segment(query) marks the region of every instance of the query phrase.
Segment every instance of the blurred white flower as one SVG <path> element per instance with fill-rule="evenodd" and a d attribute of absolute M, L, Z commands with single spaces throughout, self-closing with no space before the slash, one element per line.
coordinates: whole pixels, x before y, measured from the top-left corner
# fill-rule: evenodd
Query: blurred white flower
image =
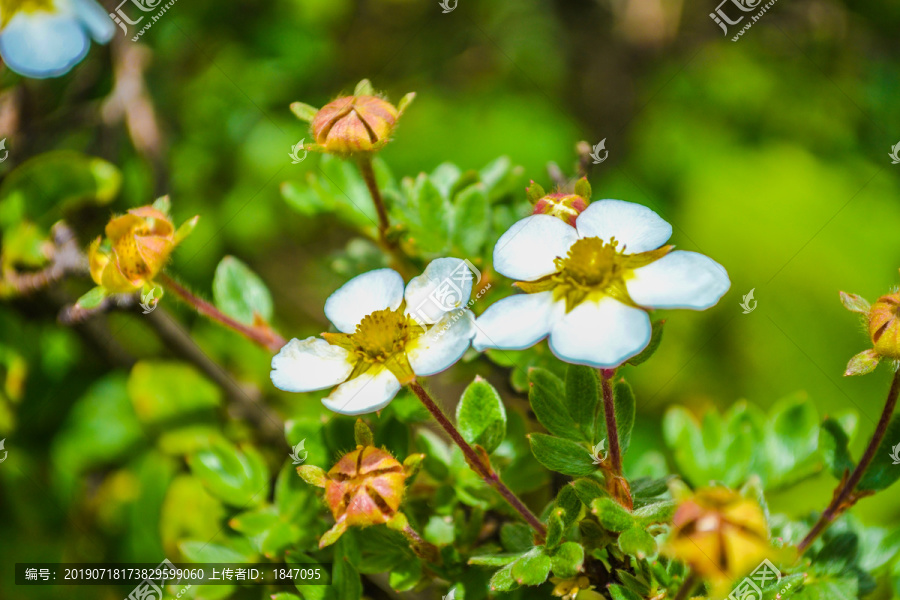
<path fill-rule="evenodd" d="M 494 249 L 494 268 L 500 273 L 518 281 L 517 286 L 526 292 L 494 302 L 476 321 L 477 332 L 472 345 L 479 351 L 487 348 L 524 349 L 549 336 L 550 349 L 563 361 L 601 368 L 614 368 L 647 347 L 652 329 L 647 310 L 657 308 L 707 309 L 717 303 L 731 285 L 724 267 L 702 254 L 685 251 L 672 251 L 672 246 L 663 246 L 673 232 L 671 226 L 648 207 L 617 200 L 604 200 L 591 203 L 577 218 L 575 228 L 553 215 L 534 215 L 519 221 L 503 234 Z"/>
<path fill-rule="evenodd" d="M 275 386 L 285 391 L 304 392 L 336 387 L 322 402 L 326 407 L 341 414 L 354 415 L 381 410 L 392 400 L 402 385 L 411 382 L 415 377 L 432 375 L 451 367 L 468 348 L 474 332 L 474 315 L 464 307 L 471 294 L 472 278 L 461 284 L 453 304 L 447 304 L 447 294 L 442 290 L 465 262 L 455 258 L 442 258 L 431 262 L 421 276 L 413 278 L 404 290 L 402 276 L 390 269 L 379 269 L 354 277 L 329 297 L 325 304 L 325 314 L 340 333 L 324 333 L 321 338 L 291 339 L 272 360 L 271 378 Z M 432 311 L 418 311 L 415 317 L 410 313 L 432 298 L 441 298 Z"/>
<path fill-rule="evenodd" d="M 107 43 L 114 34 L 115 26 L 102 7 L 93 0 L 0 0 L 0 56 L 10 69 L 22 75 L 33 78 L 45 78 L 63 75 L 84 58 L 90 45 L 91 38 L 100 43 Z"/>

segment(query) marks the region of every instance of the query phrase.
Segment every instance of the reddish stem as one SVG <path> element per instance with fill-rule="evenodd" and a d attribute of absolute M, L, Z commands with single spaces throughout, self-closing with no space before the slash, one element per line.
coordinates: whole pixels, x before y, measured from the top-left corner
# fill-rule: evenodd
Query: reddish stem
<path fill-rule="evenodd" d="M 416 381 L 412 381 L 409 386 L 437 421 L 464 453 L 471 468 L 479 474 L 485 482 L 499 492 L 503 497 L 525 520 L 536 532 L 542 544 L 546 536 L 546 529 L 542 522 L 525 505 L 499 478 L 496 472 L 484 463 L 481 456 L 472 448 L 446 416 L 441 409 L 421 386 Z"/>
<path fill-rule="evenodd" d="M 798 546 L 799 555 L 803 554 L 821 533 L 847 508 L 846 503 L 852 499 L 852 494 L 873 459 L 878 448 L 885 435 L 897 402 L 900 391 L 900 371 L 896 371 L 894 375 L 885 405 L 875 431 L 859 463 L 850 476 L 835 493 L 831 503 L 823 512 L 819 519 L 807 535 Z"/>
<path fill-rule="evenodd" d="M 237 332 L 273 353 L 276 353 L 287 343 L 279 334 L 267 327 L 255 327 L 245 325 L 226 315 L 210 303 L 198 297 L 164 273 L 160 272 L 157 277 L 164 288 L 170 289 L 199 313 Z"/>
<path fill-rule="evenodd" d="M 615 412 L 614 392 L 611 384 L 611 380 L 614 375 L 615 371 L 608 369 L 601 369 L 600 374 L 604 411 L 607 430 L 607 439 L 609 446 L 609 456 L 612 466 L 614 474 L 618 476 L 622 476 L 622 459 Z"/>

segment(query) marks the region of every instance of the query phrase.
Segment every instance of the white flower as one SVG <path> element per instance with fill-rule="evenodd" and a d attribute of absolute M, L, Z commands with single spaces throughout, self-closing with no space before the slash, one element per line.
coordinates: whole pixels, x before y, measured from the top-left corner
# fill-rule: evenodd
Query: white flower
<path fill-rule="evenodd" d="M 390 269 L 373 270 L 353 278 L 329 297 L 325 304 L 325 314 L 341 333 L 323 333 L 322 338 L 291 339 L 273 359 L 271 377 L 275 386 L 285 391 L 306 392 L 338 386 L 322 401 L 326 407 L 338 413 L 353 415 L 381 410 L 392 400 L 402 385 L 410 382 L 417 376 L 427 376 L 443 371 L 458 361 L 467 349 L 474 334 L 474 316 L 465 306 L 471 294 L 472 275 L 461 259 L 443 258 L 432 261 L 421 276 L 413 278 L 405 288 L 400 274 Z M 460 278 L 463 269 L 468 276 Z"/>
<path fill-rule="evenodd" d="M 702 254 L 685 251 L 671 251 L 673 246 L 663 246 L 673 232 L 671 226 L 648 207 L 617 200 L 603 200 L 590 204 L 577 218 L 575 227 L 551 215 L 534 215 L 516 222 L 500 239 L 494 249 L 494 267 L 500 273 L 518 281 L 517 286 L 526 292 L 495 302 L 476 321 L 477 332 L 472 345 L 479 351 L 487 348 L 524 349 L 549 336 L 550 350 L 563 361 L 601 368 L 614 368 L 647 347 L 651 331 L 648 309 L 679 308 L 703 310 L 716 304 L 731 285 L 724 267 Z"/>
<path fill-rule="evenodd" d="M 115 26 L 102 7 L 93 0 L 26 0 L 22 2 L 0 2 L 0 55 L 9 68 L 22 75 L 34 78 L 56 77 L 66 73 L 86 55 L 92 38 L 100 43 L 107 43 L 114 34 Z"/>

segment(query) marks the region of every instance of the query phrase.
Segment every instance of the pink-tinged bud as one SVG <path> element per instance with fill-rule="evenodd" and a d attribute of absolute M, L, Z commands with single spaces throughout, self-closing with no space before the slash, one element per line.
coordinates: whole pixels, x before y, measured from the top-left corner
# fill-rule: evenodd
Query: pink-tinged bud
<path fill-rule="evenodd" d="M 869 310 L 867 327 L 875 351 L 879 356 L 894 359 L 900 359 L 900 292 L 880 297 Z"/>
<path fill-rule="evenodd" d="M 547 214 L 561 219 L 574 227 L 578 216 L 587 208 L 588 202 L 583 198 L 574 194 L 553 193 L 546 195 L 535 204 L 533 214 Z"/>

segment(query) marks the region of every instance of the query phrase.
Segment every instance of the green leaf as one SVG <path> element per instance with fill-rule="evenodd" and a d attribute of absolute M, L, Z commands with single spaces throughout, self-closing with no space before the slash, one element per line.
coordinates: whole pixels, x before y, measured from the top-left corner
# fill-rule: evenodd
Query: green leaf
<path fill-rule="evenodd" d="M 614 385 L 614 409 L 619 439 L 619 443 L 623 457 L 630 444 L 631 435 L 635 420 L 636 407 L 635 398 L 630 385 L 624 381 L 620 381 Z"/>
<path fill-rule="evenodd" d="M 545 545 L 549 550 L 557 547 L 561 543 L 565 528 L 564 518 L 565 510 L 560 508 L 555 508 L 551 513 L 547 520 L 547 533 Z"/>
<path fill-rule="evenodd" d="M 294 102 L 290 104 L 290 109 L 298 119 L 307 122 L 312 122 L 319 110 L 307 104 L 300 102 Z"/>
<path fill-rule="evenodd" d="M 500 534 L 501 543 L 504 549 L 511 552 L 523 552 L 529 550 L 534 546 L 533 537 L 533 533 L 530 527 L 523 523 L 506 523 L 501 527 Z"/>
<path fill-rule="evenodd" d="M 200 563 L 238 563 L 249 562 L 253 557 L 252 553 L 243 552 L 231 547 L 219 544 L 215 544 L 199 540 L 197 541 L 184 541 L 179 544 L 179 549 L 184 556 L 191 562 Z"/>
<path fill-rule="evenodd" d="M 567 475 L 575 477 L 590 475 L 598 468 L 593 462 L 593 458 L 588 450 L 582 445 L 569 440 L 538 433 L 532 433 L 527 436 L 531 445 L 532 452 L 537 460 L 548 469 Z"/>
<path fill-rule="evenodd" d="M 573 577 L 581 570 L 584 560 L 584 549 L 581 544 L 574 542 L 565 542 L 551 554 L 551 567 L 555 576 L 562 578 L 569 578 Z"/>
<path fill-rule="evenodd" d="M 596 515 L 601 525 L 608 530 L 614 532 L 623 532 L 635 525 L 635 517 L 615 501 L 610 498 L 600 498 L 595 500 L 591 504 L 592 512 Z"/>
<path fill-rule="evenodd" d="M 335 545 L 333 564 L 332 582 L 337 600 L 359 600 L 362 595 L 362 584 L 360 575 L 352 562 L 358 550 L 350 535 L 344 534 Z"/>
<path fill-rule="evenodd" d="M 642 526 L 635 526 L 621 533 L 618 539 L 619 548 L 626 554 L 642 559 L 655 556 L 657 552 L 657 544 L 653 537 Z"/>
<path fill-rule="evenodd" d="M 582 507 L 582 503 L 576 490 L 573 485 L 565 485 L 560 491 L 557 497 L 556 506 L 560 508 L 564 511 L 563 518 L 564 527 L 568 528 L 577 520 Z"/>
<path fill-rule="evenodd" d="M 416 559 L 410 559 L 400 563 L 392 568 L 389 575 L 389 585 L 395 590 L 399 592 L 409 591 L 417 585 L 422 578 L 422 564 L 420 560 Z"/>
<path fill-rule="evenodd" d="M 676 508 L 676 501 L 666 500 L 643 506 L 635 510 L 633 514 L 639 521 L 643 525 L 668 522 L 674 515 Z"/>
<path fill-rule="evenodd" d="M 559 437 L 580 441 L 591 441 L 582 431 L 569 413 L 565 405 L 565 387 L 562 381 L 550 372 L 541 368 L 531 368 L 529 372 L 529 400 L 539 422 L 551 433 Z"/>
<path fill-rule="evenodd" d="M 569 365 L 566 372 L 565 388 L 566 386 L 565 401 L 568 412 L 577 425 L 586 433 L 588 441 L 594 442 L 595 419 L 601 399 L 597 373 L 595 369 L 581 365 Z"/>
<path fill-rule="evenodd" d="M 855 563 L 858 552 L 858 537 L 855 533 L 847 532 L 838 534 L 828 540 L 817 554 L 815 562 L 817 570 L 822 573 L 839 574 Z"/>
<path fill-rule="evenodd" d="M 474 565 L 498 567 L 508 565 L 514 562 L 523 555 L 521 553 L 508 553 L 504 554 L 494 554 L 478 556 L 474 556 L 469 559 L 467 564 Z"/>
<path fill-rule="evenodd" d="M 638 594 L 619 584 L 611 584 L 607 587 L 613 600 L 643 600 Z"/>
<path fill-rule="evenodd" d="M 570 484 L 576 493 L 580 501 L 589 507 L 596 498 L 609 497 L 608 491 L 598 482 L 592 479 L 584 478 L 578 478 Z"/>
<path fill-rule="evenodd" d="M 479 376 L 465 389 L 456 411 L 456 418 L 459 431 L 467 442 L 480 445 L 489 453 L 495 451 L 505 437 L 507 421 L 505 409 L 502 400 L 497 392 L 491 384 Z"/>
<path fill-rule="evenodd" d="M 900 415 L 895 415 L 890 422 L 885 435 L 878 447 L 874 457 L 865 472 L 857 488 L 859 490 L 864 490 L 880 491 L 892 485 L 900 476 L 900 465 L 896 464 L 892 456 L 900 456 Z M 898 444 L 895 446 L 891 443 Z"/>
<path fill-rule="evenodd" d="M 843 376 L 848 376 L 865 375 L 875 370 L 879 363 L 880 357 L 874 349 L 868 349 L 853 356 L 848 363 Z"/>
<path fill-rule="evenodd" d="M 492 577 L 489 584 L 492 591 L 503 592 L 510 591 L 518 587 L 518 584 L 512 574 L 513 563 L 506 566 L 495 573 Z"/>
<path fill-rule="evenodd" d="M 473 256 L 480 256 L 490 228 L 490 212 L 487 197 L 483 184 L 479 184 L 467 186 L 455 199 L 453 213 L 452 240 L 454 245 L 462 251 L 464 255 Z"/>
<path fill-rule="evenodd" d="M 86 293 L 79 297 L 76 303 L 80 308 L 87 309 L 93 309 L 100 305 L 101 303 L 108 295 L 105 288 L 98 286 L 93 288 Z"/>
<path fill-rule="evenodd" d="M 167 424 L 189 416 L 195 420 L 200 416 L 214 416 L 214 409 L 221 403 L 221 390 L 202 375 L 193 367 L 183 362 L 153 361 L 144 360 L 135 364 L 128 378 L 127 389 L 136 413 L 142 422 L 152 424 Z"/>
<path fill-rule="evenodd" d="M 626 364 L 636 366 L 648 360 L 658 349 L 662 339 L 664 320 L 658 320 L 652 323 L 651 330 L 651 338 L 646 348 L 638 354 L 626 361 Z"/>
<path fill-rule="evenodd" d="M 271 596 L 271 600 L 301 600 L 299 596 L 288 592 L 280 592 Z"/>
<path fill-rule="evenodd" d="M 845 471 L 851 471 L 856 467 L 848 449 L 849 438 L 838 421 L 827 417 L 819 429 L 819 448 L 826 466 L 828 467 L 834 477 L 841 479 Z"/>
<path fill-rule="evenodd" d="M 253 325 L 257 314 L 264 322 L 268 322 L 272 319 L 273 305 L 271 295 L 263 281 L 245 264 L 233 256 L 225 256 L 218 265 L 215 272 L 213 283 L 213 293 L 215 304 L 222 312 L 238 321 L 247 325 Z"/>
<path fill-rule="evenodd" d="M 545 581 L 549 575 L 551 567 L 551 558 L 545 554 L 542 547 L 537 547 L 528 552 L 511 565 L 511 575 L 519 585 L 528 585 L 530 586 L 539 585 Z"/>
<path fill-rule="evenodd" d="M 194 475 L 202 481 L 211 494 L 227 504 L 238 507 L 257 505 L 266 500 L 268 489 L 268 474 L 264 460 L 252 447 L 247 446 L 243 452 L 223 440 L 215 440 L 210 447 L 195 453 L 188 458 L 188 463 Z"/>

